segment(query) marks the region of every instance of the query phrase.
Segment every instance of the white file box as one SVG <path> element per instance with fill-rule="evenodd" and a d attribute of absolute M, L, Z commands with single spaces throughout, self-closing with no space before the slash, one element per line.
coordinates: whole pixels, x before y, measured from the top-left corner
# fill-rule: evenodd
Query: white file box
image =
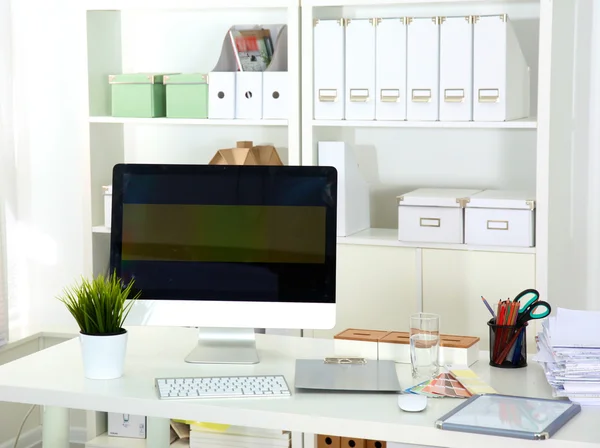
<path fill-rule="evenodd" d="M 344 71 L 345 67 L 344 60 L 344 18 L 335 20 L 318 20 L 314 27 L 314 118 L 318 120 L 342 120 L 344 116 Z"/>
<path fill-rule="evenodd" d="M 262 119 L 262 104 L 263 96 L 262 92 L 263 86 L 263 72 L 236 72 L 236 87 L 235 118 L 240 119 Z"/>
<path fill-rule="evenodd" d="M 440 94 L 439 102 L 440 106 L 439 121 L 471 121 L 473 117 L 473 99 L 472 95 L 473 83 L 473 16 L 466 17 L 454 17 L 442 18 L 440 22 Z"/>
<path fill-rule="evenodd" d="M 535 197 L 525 192 L 494 190 L 486 190 L 472 196 L 465 210 L 465 243 L 477 245 L 494 245 L 518 247 L 533 247 L 535 243 Z"/>
<path fill-rule="evenodd" d="M 389 332 L 376 330 L 348 329 L 334 336 L 334 352 L 335 356 L 344 357 L 361 357 L 367 359 L 374 360 L 378 360 L 378 341 L 385 336 Z"/>
<path fill-rule="evenodd" d="M 494 16 L 475 16 L 474 21 L 474 100 L 473 121 L 506 121 L 528 117 L 530 112 L 530 71 L 515 34 L 507 15 L 498 15 Z"/>
<path fill-rule="evenodd" d="M 439 18 L 407 18 L 407 121 L 437 121 L 439 108 Z"/>
<path fill-rule="evenodd" d="M 103 187 L 104 193 L 104 226 L 111 229 L 112 209 L 112 185 Z"/>
<path fill-rule="evenodd" d="M 389 19 L 381 19 L 376 28 L 376 86 L 375 99 L 376 103 L 375 116 L 376 120 L 406 120 L 406 114 L 406 32 L 405 18 L 393 18 Z"/>
<path fill-rule="evenodd" d="M 287 119 L 289 114 L 288 92 L 289 88 L 289 78 L 287 72 L 273 72 L 265 71 L 263 74 L 263 105 L 262 118 L 267 119 Z"/>
<path fill-rule="evenodd" d="M 209 119 L 235 119 L 235 98 L 236 72 L 210 72 L 208 78 L 208 90 L 209 94 L 208 105 L 208 115 Z"/>
<path fill-rule="evenodd" d="M 443 366 L 451 364 L 472 366 L 479 358 L 479 338 L 468 336 L 440 335 L 441 343 L 438 362 Z M 390 332 L 378 341 L 378 350 L 379 360 L 391 360 L 397 363 L 410 363 L 410 344 L 409 333 L 405 332 Z"/>
<path fill-rule="evenodd" d="M 337 236 L 348 236 L 370 227 L 370 195 L 369 186 L 362 176 L 354 153 L 351 147 L 343 142 L 318 142 L 318 162 L 320 166 L 331 166 L 337 168 L 338 176 L 337 217 Z"/>
<path fill-rule="evenodd" d="M 398 197 L 398 237 L 400 241 L 415 242 L 447 243 L 462 244 L 464 240 L 463 224 L 464 220 L 464 208 L 470 197 L 480 190 L 456 189 L 425 189 L 415 190 Z"/>
<path fill-rule="evenodd" d="M 377 19 L 347 19 L 345 39 L 345 120 L 375 120 L 375 25 Z"/>

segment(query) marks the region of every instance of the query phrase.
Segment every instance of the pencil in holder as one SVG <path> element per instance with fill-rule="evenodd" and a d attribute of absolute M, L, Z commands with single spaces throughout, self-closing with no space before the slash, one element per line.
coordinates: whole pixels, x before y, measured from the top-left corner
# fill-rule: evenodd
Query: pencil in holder
<path fill-rule="evenodd" d="M 489 339 L 490 365 L 495 367 L 506 368 L 519 368 L 527 366 L 526 330 L 527 324 L 521 325 L 496 325 L 494 318 L 488 322 L 489 330 Z"/>

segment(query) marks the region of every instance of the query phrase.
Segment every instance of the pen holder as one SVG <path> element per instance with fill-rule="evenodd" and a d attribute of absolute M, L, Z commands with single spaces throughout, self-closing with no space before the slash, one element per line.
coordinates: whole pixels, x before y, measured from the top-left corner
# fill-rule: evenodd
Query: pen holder
<path fill-rule="evenodd" d="M 488 322 L 489 330 L 489 341 L 490 365 L 495 367 L 506 368 L 519 368 L 527 366 L 526 331 L 527 323 L 524 325 L 496 325 L 493 319 Z"/>

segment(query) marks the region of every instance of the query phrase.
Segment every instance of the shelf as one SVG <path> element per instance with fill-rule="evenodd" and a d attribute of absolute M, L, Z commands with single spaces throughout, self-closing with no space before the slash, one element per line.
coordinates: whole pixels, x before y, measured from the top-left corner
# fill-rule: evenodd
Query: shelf
<path fill-rule="evenodd" d="M 88 118 L 90 123 L 134 124 L 147 125 L 183 125 L 206 126 L 288 126 L 288 120 L 249 120 L 239 119 L 229 120 L 207 119 L 189 119 L 167 118 L 132 118 L 104 116 L 93 116 Z"/>
<path fill-rule="evenodd" d="M 368 0 L 302 0 L 302 7 L 308 7 L 346 6 L 372 6 L 401 5 L 444 4 L 456 5 L 459 4 L 486 3 L 512 3 L 523 2 L 523 0 L 376 0 L 375 2 L 371 2 Z"/>
<path fill-rule="evenodd" d="M 357 121 L 335 120 L 313 120 L 312 123 L 314 127 L 348 127 L 381 128 L 441 128 L 464 129 L 537 129 L 537 121 L 535 117 L 528 118 L 502 122 L 462 122 L 420 121 Z"/>
<path fill-rule="evenodd" d="M 337 238 L 337 244 L 364 245 L 399 247 L 433 249 L 473 251 L 499 252 L 512 253 L 535 253 L 535 248 L 519 247 L 489 246 L 477 246 L 462 244 L 428 243 L 415 243 L 398 241 L 398 229 L 389 229 L 373 228 L 362 231 L 350 236 Z"/>
<path fill-rule="evenodd" d="M 275 0 L 224 0 L 220 1 L 208 0 L 172 0 L 168 1 L 160 0 L 85 0 L 86 9 L 91 11 L 98 10 L 133 10 L 137 9 L 142 10 L 184 10 L 221 9 L 248 8 L 285 8 L 298 5 L 297 1 Z"/>
<path fill-rule="evenodd" d="M 111 233 L 111 229 L 107 227 L 103 226 L 96 226 L 92 227 L 92 232 L 95 233 L 105 234 L 109 234 Z"/>
<path fill-rule="evenodd" d="M 89 441 L 85 444 L 85 448 L 146 448 L 147 444 L 146 439 L 139 439 L 119 437 L 110 437 L 107 433 L 103 433 L 105 434 L 100 435 Z"/>

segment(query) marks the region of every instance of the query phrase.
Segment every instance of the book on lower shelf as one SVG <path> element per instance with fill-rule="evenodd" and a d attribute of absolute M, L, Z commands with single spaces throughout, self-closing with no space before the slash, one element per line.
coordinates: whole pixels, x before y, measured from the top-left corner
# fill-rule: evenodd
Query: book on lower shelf
<path fill-rule="evenodd" d="M 190 448 L 195 448 L 219 445 L 225 445 L 229 447 L 250 448 L 257 447 L 282 448 L 289 448 L 290 444 L 290 433 L 286 431 L 264 429 L 248 427 L 228 425 L 219 425 L 208 423 L 192 423 L 190 427 L 189 444 Z"/>

